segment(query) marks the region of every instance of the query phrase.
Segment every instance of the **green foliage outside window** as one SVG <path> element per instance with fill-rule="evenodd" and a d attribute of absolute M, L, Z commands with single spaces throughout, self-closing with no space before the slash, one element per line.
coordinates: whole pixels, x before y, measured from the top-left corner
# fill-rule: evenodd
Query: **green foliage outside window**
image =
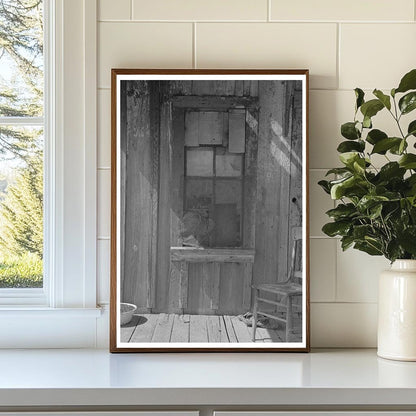
<path fill-rule="evenodd" d="M 43 117 L 43 13 L 41 0 L 0 0 L 0 118 L 12 117 L 27 118 L 28 122 L 18 125 L 3 122 L 0 127 L 0 288 L 42 287 L 43 281 L 43 130 L 42 125 L 35 128 L 31 125 L 31 117 Z"/>

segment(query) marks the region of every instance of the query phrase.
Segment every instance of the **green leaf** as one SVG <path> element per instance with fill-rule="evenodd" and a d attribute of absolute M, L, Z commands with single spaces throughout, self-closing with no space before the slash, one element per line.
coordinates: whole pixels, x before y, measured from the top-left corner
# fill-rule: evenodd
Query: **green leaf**
<path fill-rule="evenodd" d="M 373 230 L 371 226 L 369 225 L 356 225 L 352 231 L 352 234 L 356 241 L 357 240 L 364 240 L 365 236 L 369 235 L 367 234 L 372 234 Z"/>
<path fill-rule="evenodd" d="M 416 108 L 416 92 L 410 92 L 402 97 L 399 101 L 399 107 L 402 114 L 406 114 L 412 111 Z"/>
<path fill-rule="evenodd" d="M 378 178 L 379 177 L 381 181 L 387 181 L 394 177 L 403 178 L 404 175 L 406 171 L 405 169 L 400 167 L 399 163 L 395 162 L 390 162 L 381 167 L 381 168 L 378 174 Z"/>
<path fill-rule="evenodd" d="M 351 177 L 344 179 L 332 185 L 330 193 L 332 199 L 337 200 L 343 197 L 349 189 L 354 188 L 359 182 L 359 178 L 355 176 L 351 176 Z"/>
<path fill-rule="evenodd" d="M 392 146 L 389 150 L 391 154 L 402 155 L 404 151 L 408 146 L 408 144 L 406 140 L 404 139 L 400 139 L 400 143 L 397 145 Z"/>
<path fill-rule="evenodd" d="M 416 120 L 415 120 L 411 122 L 408 127 L 408 135 L 412 135 L 416 137 Z"/>
<path fill-rule="evenodd" d="M 357 127 L 357 122 L 348 122 L 341 125 L 341 135 L 347 139 L 350 140 L 355 140 L 361 137 L 361 133 Z"/>
<path fill-rule="evenodd" d="M 377 142 L 374 146 L 372 152 L 372 154 L 385 154 L 387 150 L 388 150 L 395 146 L 399 147 L 402 140 L 401 138 L 392 137 L 388 137 Z"/>
<path fill-rule="evenodd" d="M 404 93 L 405 92 L 412 89 L 416 89 L 416 69 L 413 69 L 404 75 L 400 82 L 399 87 L 395 89 L 395 93 L 400 92 Z"/>
<path fill-rule="evenodd" d="M 347 141 L 341 142 L 337 148 L 337 151 L 341 153 L 350 152 L 352 151 L 363 152 L 365 148 L 365 142 L 361 140 L 357 140 L 359 141 Z"/>
<path fill-rule="evenodd" d="M 322 228 L 322 231 L 327 235 L 331 237 L 335 237 L 337 235 L 343 236 L 347 233 L 351 226 L 351 223 L 348 221 L 338 221 L 334 222 L 325 224 Z"/>
<path fill-rule="evenodd" d="M 357 205 L 357 208 L 362 211 L 365 211 L 370 208 L 376 205 L 380 202 L 389 200 L 386 196 L 376 195 L 364 195 L 361 199 Z"/>
<path fill-rule="evenodd" d="M 339 155 L 339 157 L 340 161 L 347 166 L 352 167 L 354 162 L 358 159 L 360 158 L 358 153 L 356 152 L 346 152 Z"/>
<path fill-rule="evenodd" d="M 364 102 L 364 96 L 365 94 L 363 90 L 359 88 L 355 88 L 356 102 L 356 111 L 358 111 L 358 110 Z"/>
<path fill-rule="evenodd" d="M 335 208 L 327 211 L 326 214 L 330 217 L 336 220 L 348 217 L 355 214 L 357 211 L 354 205 L 354 204 L 349 203 L 347 204 L 340 204 Z"/>
<path fill-rule="evenodd" d="M 391 108 L 391 103 L 390 98 L 389 96 L 384 94 L 381 90 L 374 89 L 373 94 L 381 101 L 385 108 L 386 107 L 389 111 Z"/>
<path fill-rule="evenodd" d="M 416 254 L 416 226 L 412 226 L 407 228 L 399 235 L 398 241 L 401 247 L 406 251 L 414 255 Z"/>
<path fill-rule="evenodd" d="M 362 251 L 370 255 L 375 256 L 381 255 L 383 254 L 380 248 L 376 247 L 374 247 L 374 245 L 369 242 L 356 242 L 354 246 L 355 249 Z"/>
<path fill-rule="evenodd" d="M 374 145 L 381 140 L 387 138 L 388 136 L 386 133 L 382 131 L 377 129 L 370 130 L 367 136 L 366 141 L 373 145 Z"/>
<path fill-rule="evenodd" d="M 353 245 L 354 241 L 354 238 L 351 236 L 347 235 L 347 236 L 342 237 L 341 242 L 341 246 L 343 251 L 347 250 L 349 248 Z"/>
<path fill-rule="evenodd" d="M 383 206 L 380 202 L 379 204 L 377 204 L 371 208 L 370 209 L 370 216 L 369 214 L 370 219 L 374 220 L 380 217 L 382 212 Z"/>
<path fill-rule="evenodd" d="M 416 169 L 416 155 L 414 154 L 409 153 L 404 155 L 399 159 L 399 161 L 398 162 L 401 167 L 407 169 Z"/>
<path fill-rule="evenodd" d="M 392 239 L 387 245 L 387 253 L 386 258 L 387 256 L 390 261 L 394 261 L 398 258 L 402 257 L 402 251 L 398 242 L 397 239 Z"/>
<path fill-rule="evenodd" d="M 326 176 L 330 175 L 331 174 L 340 175 L 344 175 L 348 173 L 351 173 L 351 169 L 350 169 L 346 167 L 341 167 L 343 168 L 335 168 L 331 169 L 326 172 Z"/>
<path fill-rule="evenodd" d="M 322 187 L 324 191 L 328 194 L 330 194 L 330 185 L 329 181 L 323 180 L 322 180 L 318 182 L 318 185 Z"/>
<path fill-rule="evenodd" d="M 377 99 L 373 99 L 366 102 L 360 107 L 361 111 L 364 116 L 370 118 L 376 115 L 379 111 L 383 109 L 384 107 L 383 103 L 381 102 Z"/>

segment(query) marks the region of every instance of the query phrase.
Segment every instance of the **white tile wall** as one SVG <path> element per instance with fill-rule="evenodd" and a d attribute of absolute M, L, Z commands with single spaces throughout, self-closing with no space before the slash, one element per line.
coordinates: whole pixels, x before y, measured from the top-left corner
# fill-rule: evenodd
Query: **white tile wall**
<path fill-rule="evenodd" d="M 271 0 L 271 20 L 296 20 L 319 21 L 381 21 L 385 20 L 390 21 L 413 21 L 414 0 L 397 0 L 393 1 L 389 0 L 350 0 L 346 1 L 320 0 Z"/>
<path fill-rule="evenodd" d="M 297 23 L 266 23 L 201 23 L 196 26 L 196 63 L 198 68 L 310 68 L 310 80 L 312 88 L 335 88 L 337 83 L 336 73 L 337 65 L 336 55 L 337 39 L 337 25 L 332 23 L 313 24 Z"/>
<path fill-rule="evenodd" d="M 98 117 L 98 128 L 97 128 L 99 139 L 97 145 L 97 163 L 98 167 L 105 168 L 111 167 L 111 89 L 103 89 L 98 91 L 97 105 Z"/>
<path fill-rule="evenodd" d="M 415 0 L 315 0 L 238 0 L 222 1 L 146 0 L 99 0 L 98 61 L 99 82 L 98 101 L 98 128 L 99 132 L 98 159 L 98 298 L 103 304 L 109 301 L 109 258 L 110 170 L 110 69 L 114 67 L 193 68 L 309 68 L 311 77 L 310 106 L 310 132 L 311 314 L 312 347 L 370 347 L 376 345 L 377 297 L 377 274 L 389 264 L 386 260 L 350 250 L 342 253 L 337 239 L 330 239 L 322 234 L 321 227 L 327 221 L 324 212 L 334 204 L 315 183 L 324 176 L 326 169 L 338 164 L 336 147 L 340 139 L 339 129 L 341 123 L 352 120 L 354 113 L 354 87 L 362 87 L 369 95 L 375 87 L 387 90 L 397 85 L 401 76 L 416 65 Z M 375 126 L 391 132 L 394 125 L 386 113 L 375 118 Z M 406 129 L 408 120 L 403 120 Z"/>
<path fill-rule="evenodd" d="M 267 16 L 268 4 L 267 0 L 226 0 L 200 0 L 191 2 L 188 0 L 133 0 L 133 19 L 138 20 L 192 20 L 205 21 L 244 20 L 248 21 L 259 20 L 267 21 Z"/>

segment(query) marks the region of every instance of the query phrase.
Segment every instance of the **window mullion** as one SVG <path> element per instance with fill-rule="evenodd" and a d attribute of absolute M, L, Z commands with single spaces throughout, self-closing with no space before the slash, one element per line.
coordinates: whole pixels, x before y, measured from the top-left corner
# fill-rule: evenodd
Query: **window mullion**
<path fill-rule="evenodd" d="M 43 126 L 45 122 L 45 118 L 43 117 L 0 117 L 0 125 L 7 126 Z"/>

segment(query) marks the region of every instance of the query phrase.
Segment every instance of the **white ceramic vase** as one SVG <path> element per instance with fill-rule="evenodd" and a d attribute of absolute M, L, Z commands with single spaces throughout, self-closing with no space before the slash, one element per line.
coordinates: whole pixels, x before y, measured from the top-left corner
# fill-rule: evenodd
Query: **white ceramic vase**
<path fill-rule="evenodd" d="M 390 270 L 382 272 L 379 279 L 378 327 L 378 355 L 381 357 L 394 360 L 411 361 L 416 361 L 416 260 L 396 260 L 391 266 Z"/>

